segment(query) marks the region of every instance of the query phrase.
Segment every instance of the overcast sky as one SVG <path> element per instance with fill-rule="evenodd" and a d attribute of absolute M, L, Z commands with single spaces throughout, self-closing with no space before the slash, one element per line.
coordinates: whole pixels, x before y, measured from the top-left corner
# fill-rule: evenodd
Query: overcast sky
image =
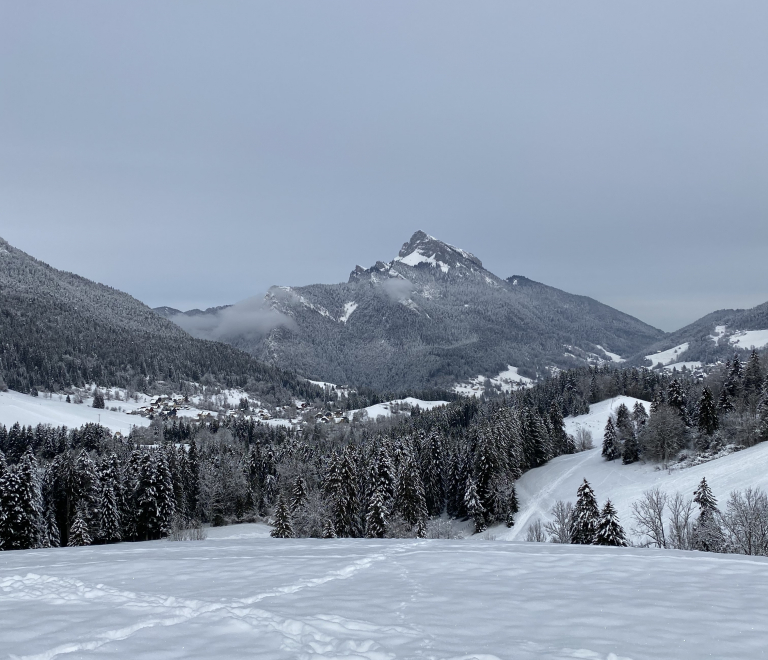
<path fill-rule="evenodd" d="M 768 2 L 545 2 L 416 2 L 216 2 L 37 2 L 0 1 L 0 237 L 48 263 L 125 290 L 152 306 L 201 307 L 239 301 L 275 285 L 344 282 L 355 265 L 390 259 L 417 228 L 474 253 L 499 277 L 520 274 L 574 293 L 589 295 L 669 331 L 718 308 L 755 306 L 768 298 Z"/>

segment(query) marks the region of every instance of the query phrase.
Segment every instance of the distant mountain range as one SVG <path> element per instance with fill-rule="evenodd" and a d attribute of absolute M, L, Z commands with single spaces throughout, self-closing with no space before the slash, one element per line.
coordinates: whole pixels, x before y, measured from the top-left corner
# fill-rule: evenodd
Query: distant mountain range
<path fill-rule="evenodd" d="M 260 363 L 252 356 L 222 343 L 194 338 L 129 295 L 70 273 L 57 270 L 0 240 L 0 376 L 11 389 L 27 392 L 34 388 L 56 390 L 95 382 L 101 385 L 129 387 L 141 390 L 158 381 L 176 384 L 181 380 L 245 387 L 272 399 L 291 401 L 297 396 L 305 398 L 320 396 L 321 390 L 307 381 L 277 367 Z"/>
<path fill-rule="evenodd" d="M 730 358 L 738 351 L 765 348 L 768 344 L 768 301 L 753 308 L 745 310 L 730 309 L 713 312 L 675 332 L 670 333 L 632 358 L 630 363 L 656 366 L 660 362 L 664 364 L 695 362 L 710 364 Z M 659 360 L 656 355 L 660 351 L 665 359 Z M 673 356 L 672 362 L 667 362 Z"/>
<path fill-rule="evenodd" d="M 185 312 L 163 307 L 155 310 L 196 335 L 223 340 L 264 360 L 315 379 L 380 389 L 425 386 L 449 387 L 479 375 L 492 376 L 516 366 L 518 375 L 531 378 L 545 375 L 552 367 L 562 369 L 602 361 L 618 361 L 641 353 L 644 348 L 664 340 L 666 333 L 588 297 L 570 294 L 518 275 L 502 279 L 486 269 L 478 257 L 419 231 L 404 244 L 397 257 L 365 269 L 357 265 L 346 283 L 297 287 L 272 287 L 263 301 L 251 300 L 237 306 Z M 239 323 L 250 315 L 256 324 Z"/>

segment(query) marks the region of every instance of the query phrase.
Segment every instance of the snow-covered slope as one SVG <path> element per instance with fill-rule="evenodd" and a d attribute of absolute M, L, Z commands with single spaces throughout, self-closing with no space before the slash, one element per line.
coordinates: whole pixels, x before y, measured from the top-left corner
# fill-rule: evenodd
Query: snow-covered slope
<path fill-rule="evenodd" d="M 183 543 L 157 542 L 0 553 L 0 648 L 4 657 L 44 660 L 71 658 L 136 660 L 205 659 L 394 660 L 420 658 L 439 660 L 642 660 L 763 659 L 768 630 L 768 558 L 636 549 L 469 541 L 260 539 L 258 530 L 227 527 L 222 538 Z"/>
<path fill-rule="evenodd" d="M 623 402 L 631 409 L 636 399 L 629 397 L 618 397 L 591 406 L 590 414 L 566 419 L 566 429 L 572 434 L 579 425 L 592 431 L 596 449 L 576 454 L 555 458 L 544 466 L 530 470 L 516 483 L 520 506 L 513 529 L 502 527 L 491 531 L 501 539 L 524 539 L 528 526 L 539 517 L 543 522 L 550 519 L 549 511 L 557 500 L 576 502 L 576 490 L 585 478 L 591 483 L 601 506 L 609 497 L 617 508 L 621 522 L 628 534 L 632 526 L 631 503 L 642 496 L 643 491 L 657 486 L 671 494 L 678 491 L 690 498 L 698 484 L 705 476 L 719 502 L 724 503 L 730 492 L 752 486 L 768 490 L 768 443 L 764 443 L 697 466 L 671 471 L 660 469 L 657 464 L 649 463 L 622 464 L 620 460 L 608 462 L 601 457 L 601 447 L 604 428 L 609 415 Z"/>
<path fill-rule="evenodd" d="M 136 415 L 130 415 L 125 412 L 95 409 L 85 403 L 81 404 L 67 403 L 62 396 L 56 395 L 49 399 L 44 396 L 35 397 L 10 390 L 0 394 L 0 423 L 8 427 L 17 422 L 24 426 L 46 424 L 76 428 L 88 423 L 99 423 L 114 432 L 129 433 L 132 426 L 149 426 L 149 419 Z M 129 402 L 119 402 L 122 406 L 132 407 Z"/>
<path fill-rule="evenodd" d="M 364 412 L 369 419 L 375 419 L 381 416 L 388 417 L 399 411 L 409 411 L 417 406 L 422 410 L 431 410 L 436 407 L 447 405 L 448 401 L 428 401 L 417 399 L 413 397 L 407 397 L 403 399 L 399 399 L 370 406 L 362 409 L 349 411 L 345 416 L 350 419 L 357 413 Z"/>

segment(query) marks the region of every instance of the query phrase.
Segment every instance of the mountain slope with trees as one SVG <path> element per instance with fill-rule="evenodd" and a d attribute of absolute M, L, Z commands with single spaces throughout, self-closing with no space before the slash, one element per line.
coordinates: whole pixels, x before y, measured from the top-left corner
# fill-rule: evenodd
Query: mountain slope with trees
<path fill-rule="evenodd" d="M 294 374 L 261 363 L 249 355 L 224 344 L 193 338 L 176 325 L 160 317 L 144 304 L 122 292 L 73 274 L 57 270 L 0 240 L 0 382 L 15 390 L 26 392 L 42 389 L 53 391 L 94 382 L 106 386 L 117 386 L 143 391 L 160 380 L 177 386 L 183 380 L 243 387 L 266 396 L 287 399 L 296 395 L 308 398 L 322 395 L 319 389 Z"/>
<path fill-rule="evenodd" d="M 551 367 L 565 369 L 633 354 L 664 336 L 664 332 L 585 296 L 573 295 L 517 275 L 504 280 L 485 269 L 477 257 L 418 231 L 401 249 L 398 257 L 387 263 L 379 262 L 367 269 L 357 266 L 346 283 L 297 287 L 272 287 L 265 298 L 265 308 L 283 321 L 266 334 L 256 335 L 239 331 L 219 338 L 274 364 L 320 380 L 385 389 L 431 386 L 448 387 L 479 374 L 493 376 L 514 365 L 525 377 L 545 376 Z M 157 311 L 188 328 L 193 316 L 221 314 L 221 309 L 194 310 L 186 315 L 164 308 Z"/>

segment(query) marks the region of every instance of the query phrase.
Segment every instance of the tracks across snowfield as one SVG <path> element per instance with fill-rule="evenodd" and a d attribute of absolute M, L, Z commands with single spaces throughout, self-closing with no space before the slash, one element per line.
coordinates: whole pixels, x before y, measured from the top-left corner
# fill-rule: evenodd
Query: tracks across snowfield
<path fill-rule="evenodd" d="M 585 658 L 594 660 L 655 658 L 762 658 L 768 633 L 768 560 L 709 554 L 478 541 L 336 540 L 279 540 L 235 537 L 184 543 L 157 542 L 0 553 L 0 657 L 46 659 L 59 658 L 270 658 L 391 660 L 396 658 L 471 659 Z"/>

